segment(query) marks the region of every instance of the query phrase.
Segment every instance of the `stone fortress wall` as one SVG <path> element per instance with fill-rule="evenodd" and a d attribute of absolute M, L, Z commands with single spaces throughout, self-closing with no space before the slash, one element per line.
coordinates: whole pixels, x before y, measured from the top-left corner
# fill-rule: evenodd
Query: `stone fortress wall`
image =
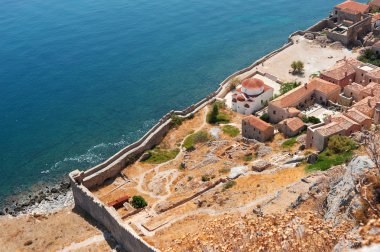
<path fill-rule="evenodd" d="M 228 76 L 224 81 L 220 83 L 219 88 L 205 97 L 205 98 L 198 102 L 181 111 L 171 111 L 163 116 L 144 136 L 137 141 L 127 146 L 102 163 L 85 171 L 74 170 L 69 175 L 74 198 L 75 205 L 80 207 L 90 214 L 93 218 L 106 227 L 121 246 L 128 251 L 158 251 L 143 240 L 124 222 L 114 209 L 104 204 L 93 195 L 89 189 L 102 184 L 106 179 L 114 177 L 120 173 L 123 168 L 135 159 L 145 151 L 150 149 L 159 144 L 163 137 L 169 132 L 171 123 L 171 116 L 176 115 L 183 117 L 187 117 L 197 112 L 209 104 L 213 103 L 217 98 L 222 98 L 230 91 L 229 82 L 234 78 L 242 74 L 252 70 L 252 69 L 293 44 L 292 37 L 296 35 L 303 35 L 307 32 L 317 32 L 320 26 L 323 26 L 324 19 L 304 31 L 297 31 L 291 34 L 288 38 L 288 42 L 280 48 L 275 50 L 256 61 L 251 65 Z"/>

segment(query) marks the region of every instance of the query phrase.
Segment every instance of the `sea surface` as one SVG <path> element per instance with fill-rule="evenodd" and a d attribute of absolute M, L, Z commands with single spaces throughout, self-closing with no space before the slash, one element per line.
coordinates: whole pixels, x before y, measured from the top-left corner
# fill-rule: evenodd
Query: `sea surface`
<path fill-rule="evenodd" d="M 163 115 L 172 109 L 183 109 L 216 89 L 223 79 L 237 70 L 247 66 L 257 59 L 285 43 L 289 34 L 296 30 L 305 29 L 327 15 L 338 0 L 274 0 L 268 1 L 252 0 L 74 0 L 0 0 L 0 204 L 10 195 L 26 191 L 34 186 L 59 179 L 73 169 L 83 169 L 96 165 L 117 151 L 140 137 Z"/>

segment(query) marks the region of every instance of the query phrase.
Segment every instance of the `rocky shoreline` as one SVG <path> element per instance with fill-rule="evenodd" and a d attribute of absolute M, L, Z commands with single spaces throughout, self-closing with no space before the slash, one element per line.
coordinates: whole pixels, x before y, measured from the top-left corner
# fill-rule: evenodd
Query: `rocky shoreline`
<path fill-rule="evenodd" d="M 6 215 L 17 216 L 22 214 L 37 213 L 47 213 L 52 212 L 71 205 L 74 203 L 72 193 L 70 187 L 70 182 L 66 176 L 62 180 L 56 183 L 46 185 L 42 188 L 37 189 L 27 193 L 22 193 L 14 198 L 8 200 L 0 210 L 0 215 Z"/>

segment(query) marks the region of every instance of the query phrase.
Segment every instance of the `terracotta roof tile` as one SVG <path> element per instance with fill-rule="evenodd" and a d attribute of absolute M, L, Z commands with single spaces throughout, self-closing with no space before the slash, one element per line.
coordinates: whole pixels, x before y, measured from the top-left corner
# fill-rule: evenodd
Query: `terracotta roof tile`
<path fill-rule="evenodd" d="M 332 122 L 327 124 L 323 126 L 322 126 L 315 130 L 321 135 L 327 137 L 331 136 L 340 132 L 343 130 L 345 130 L 339 125 L 340 124 L 336 122 Z"/>
<path fill-rule="evenodd" d="M 369 5 L 352 1 L 348 0 L 350 1 L 346 1 L 335 6 L 335 8 L 337 8 L 343 10 L 347 10 L 352 12 L 361 13 L 367 13 L 369 10 Z"/>
<path fill-rule="evenodd" d="M 344 115 L 338 115 L 331 118 L 332 122 L 336 122 L 345 130 L 347 130 L 354 125 L 358 125 L 359 124 L 348 117 Z"/>
<path fill-rule="evenodd" d="M 265 131 L 269 129 L 273 128 L 273 126 L 257 117 L 252 115 L 250 115 L 243 118 L 243 120 L 247 122 L 252 126 L 260 130 L 261 131 Z"/>
<path fill-rule="evenodd" d="M 327 95 L 331 94 L 333 92 L 339 92 L 340 88 L 339 86 L 327 81 L 323 80 L 319 78 L 314 78 L 306 85 L 302 85 L 294 89 L 272 101 L 271 103 L 276 106 L 284 108 L 296 106 L 299 100 L 303 99 L 305 97 L 310 95 L 316 90 L 317 90 Z"/>
<path fill-rule="evenodd" d="M 322 72 L 322 74 L 328 77 L 332 78 L 336 80 L 340 80 L 344 79 L 347 75 L 355 74 L 356 73 L 355 69 L 353 65 L 350 61 L 341 61 L 343 62 L 339 62 L 331 68 L 327 70 Z"/>
<path fill-rule="evenodd" d="M 296 117 L 292 117 L 294 118 L 289 118 L 282 121 L 281 120 L 280 124 L 288 125 L 286 126 L 289 127 L 290 130 L 295 131 L 299 130 L 300 129 L 306 125 L 304 123 L 300 118 Z"/>
<path fill-rule="evenodd" d="M 357 122 L 361 124 L 362 123 L 366 120 L 371 119 L 371 118 L 362 113 L 356 109 L 354 108 L 352 108 L 345 112 L 345 116 L 346 116 Z"/>

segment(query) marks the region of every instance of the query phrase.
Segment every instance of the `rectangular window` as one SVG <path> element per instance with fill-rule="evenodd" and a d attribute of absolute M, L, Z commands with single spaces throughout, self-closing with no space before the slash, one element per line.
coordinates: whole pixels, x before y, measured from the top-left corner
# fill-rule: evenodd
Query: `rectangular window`
<path fill-rule="evenodd" d="M 276 111 L 274 109 L 273 114 L 276 114 Z"/>

